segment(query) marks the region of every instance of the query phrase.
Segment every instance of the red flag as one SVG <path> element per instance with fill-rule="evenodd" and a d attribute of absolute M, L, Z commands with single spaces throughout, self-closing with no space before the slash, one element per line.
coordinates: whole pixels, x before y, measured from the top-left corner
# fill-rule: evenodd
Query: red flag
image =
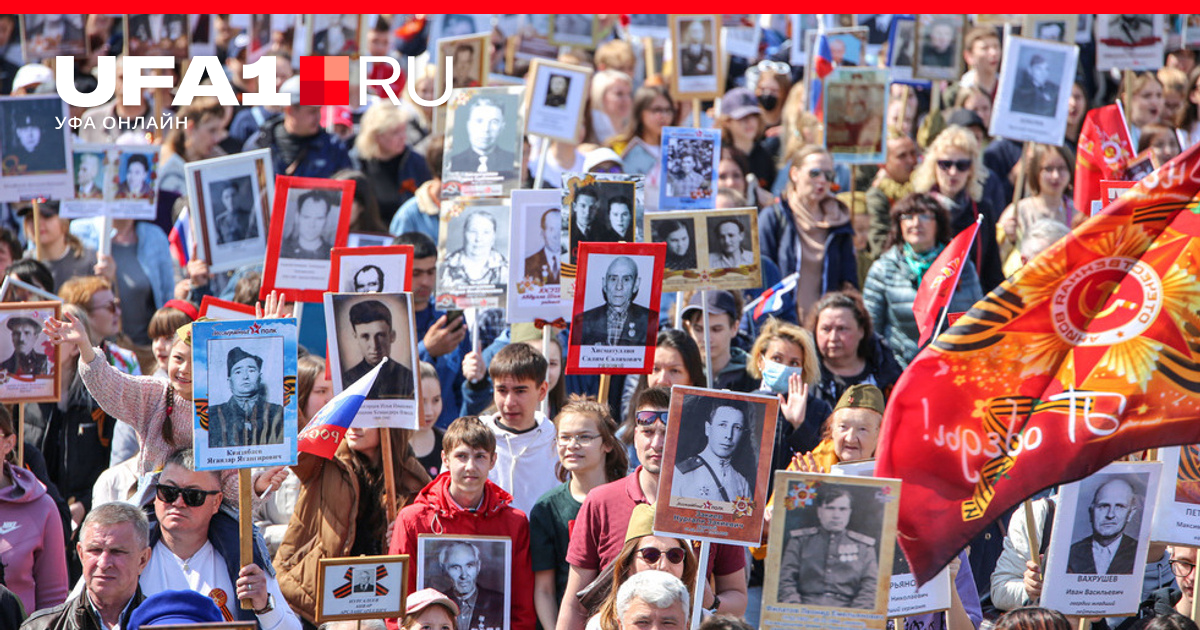
<path fill-rule="evenodd" d="M 877 476 L 901 478 L 904 482 L 898 523 L 899 541 L 919 581 L 927 581 L 970 540 L 1007 509 L 1044 488 L 1085 477 L 1122 455 L 1149 448 L 1200 442 L 1200 287 L 1196 282 L 1200 262 L 1200 148 L 1195 145 L 1154 173 L 1006 280 L 917 356 L 898 381 L 888 403 L 877 455 Z"/>
<path fill-rule="evenodd" d="M 1077 147 L 1074 192 L 1074 205 L 1077 210 L 1090 214 L 1093 200 L 1101 200 L 1100 179 L 1121 179 L 1127 161 L 1135 155 L 1124 115 L 1119 102 L 1088 111 L 1082 127 Z"/>
<path fill-rule="evenodd" d="M 938 256 L 923 277 L 913 303 L 913 310 L 920 333 L 919 346 L 924 346 L 935 330 L 938 317 L 951 300 L 969 252 L 981 224 L 978 219 L 971 228 L 962 231 L 952 240 Z"/>

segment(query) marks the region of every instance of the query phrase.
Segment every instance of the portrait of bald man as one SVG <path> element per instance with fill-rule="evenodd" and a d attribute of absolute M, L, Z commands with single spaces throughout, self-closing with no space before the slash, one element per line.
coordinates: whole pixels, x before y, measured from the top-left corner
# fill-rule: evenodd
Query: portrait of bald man
<path fill-rule="evenodd" d="M 1103 574 L 1132 575 L 1137 555 L 1138 540 L 1126 533 L 1127 526 L 1139 517 L 1144 500 L 1139 490 L 1126 477 L 1114 476 L 1098 485 L 1087 508 L 1090 533 L 1072 544 L 1068 558 L 1067 574 Z"/>
<path fill-rule="evenodd" d="M 632 257 L 618 256 L 608 264 L 602 276 L 590 275 L 588 283 L 601 281 L 604 303 L 580 314 L 572 323 L 571 334 L 573 344 L 583 346 L 605 345 L 610 346 L 645 346 L 652 342 L 648 337 L 651 314 L 650 309 L 633 302 L 639 295 L 640 277 L 638 265 Z"/>

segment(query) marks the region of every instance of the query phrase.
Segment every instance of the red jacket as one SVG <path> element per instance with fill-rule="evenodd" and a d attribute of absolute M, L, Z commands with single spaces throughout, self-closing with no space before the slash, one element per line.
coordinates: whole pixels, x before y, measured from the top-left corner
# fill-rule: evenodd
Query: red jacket
<path fill-rule="evenodd" d="M 456 505 L 449 495 L 450 479 L 448 472 L 443 472 L 419 492 L 413 503 L 400 511 L 395 523 L 388 554 L 407 554 L 411 558 L 408 579 L 408 593 L 414 592 L 416 587 L 416 565 L 418 534 L 502 536 L 511 538 L 513 555 L 512 562 L 510 620 L 510 630 L 534 630 L 537 619 L 533 603 L 533 574 L 529 543 L 529 524 L 525 514 L 510 505 L 514 497 L 490 481 L 486 482 L 483 501 L 477 511 L 471 512 Z M 396 619 L 387 619 L 388 630 L 396 630 L 398 626 Z"/>

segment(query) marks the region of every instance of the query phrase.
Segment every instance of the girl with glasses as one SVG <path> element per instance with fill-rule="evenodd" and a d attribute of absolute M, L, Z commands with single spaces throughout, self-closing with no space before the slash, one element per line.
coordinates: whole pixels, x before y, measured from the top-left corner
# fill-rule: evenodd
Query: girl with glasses
<path fill-rule="evenodd" d="M 998 229 L 1004 241 L 1002 245 L 1002 255 L 1006 261 L 1004 268 L 1006 277 L 1022 265 L 1019 253 L 1021 243 L 1030 227 L 1044 219 L 1054 220 L 1069 227 L 1076 218 L 1076 214 L 1070 190 L 1073 179 L 1073 160 L 1064 148 L 1045 144 L 1031 144 L 1023 162 L 1026 186 L 1031 195 L 1008 206 L 1001 216 Z"/>
<path fill-rule="evenodd" d="M 950 217 L 944 206 L 932 194 L 914 193 L 898 202 L 891 210 L 892 225 L 886 250 L 869 269 L 863 292 L 864 301 L 876 330 L 887 341 L 899 364 L 906 367 L 919 351 L 918 341 L 920 336 L 912 306 L 922 279 L 950 239 Z M 950 312 L 964 312 L 983 296 L 974 265 L 969 259 L 963 269 L 949 307 Z"/>

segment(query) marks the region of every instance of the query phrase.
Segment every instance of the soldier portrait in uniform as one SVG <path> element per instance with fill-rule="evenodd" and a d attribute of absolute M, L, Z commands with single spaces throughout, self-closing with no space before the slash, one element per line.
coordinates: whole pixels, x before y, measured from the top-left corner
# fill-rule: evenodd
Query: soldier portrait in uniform
<path fill-rule="evenodd" d="M 743 472 L 743 466 L 736 465 L 735 456 L 744 443 L 743 438 L 747 432 L 747 417 L 738 401 L 719 401 L 712 404 L 710 413 L 703 416 L 703 431 L 705 438 L 705 446 L 699 453 L 676 462 L 672 496 L 724 502 L 728 503 L 753 495 L 753 469 Z"/>
<path fill-rule="evenodd" d="M 473 630 L 501 630 L 509 628 L 511 581 L 510 552 L 511 540 L 488 537 L 423 535 L 418 538 L 418 560 L 417 588 L 434 588 L 452 599 L 458 607 L 457 628 Z"/>
<path fill-rule="evenodd" d="M 815 522 L 787 531 L 778 580 L 778 602 L 783 603 L 874 610 L 878 585 L 879 553 L 878 537 L 852 529 L 858 492 L 853 488 L 832 483 L 820 484 L 811 506 L 803 508 L 816 514 Z"/>
<path fill-rule="evenodd" d="M 1056 80 L 1061 72 L 1051 68 L 1049 55 L 1045 51 L 1031 49 L 1023 52 L 1018 63 L 1021 69 L 1018 76 L 1011 107 L 1011 111 L 1041 116 L 1055 116 L 1057 109 L 1060 89 Z M 1058 53 L 1053 61 L 1061 62 L 1064 55 Z"/>
<path fill-rule="evenodd" d="M 257 343 L 251 340 L 238 339 L 243 345 L 235 345 L 226 353 L 224 364 L 230 397 L 223 402 L 209 407 L 208 440 L 210 448 L 220 448 L 282 444 L 284 439 L 284 411 L 282 406 L 271 401 L 262 378 L 265 348 L 256 348 Z M 217 369 L 220 362 L 214 361 L 209 364 Z"/>
<path fill-rule="evenodd" d="M 12 344 L 12 354 L 0 363 L 0 370 L 10 376 L 22 375 L 35 376 L 50 374 L 50 362 L 46 354 L 38 350 L 37 341 L 41 333 L 42 325 L 30 317 L 19 315 L 7 319 L 6 326 L 10 332 Z"/>
<path fill-rule="evenodd" d="M 348 309 L 350 331 L 340 331 L 338 348 L 343 359 L 341 363 L 342 388 L 348 387 L 371 371 L 385 358 L 389 359 L 367 396 L 368 400 L 392 398 L 412 398 L 414 389 L 413 371 L 400 361 L 408 362 L 402 353 L 393 354 L 392 349 L 398 338 L 397 330 L 403 330 L 402 317 L 394 314 L 388 304 L 381 300 L 367 299 L 354 302 Z M 354 363 L 348 361 L 352 356 L 360 359 Z"/>

